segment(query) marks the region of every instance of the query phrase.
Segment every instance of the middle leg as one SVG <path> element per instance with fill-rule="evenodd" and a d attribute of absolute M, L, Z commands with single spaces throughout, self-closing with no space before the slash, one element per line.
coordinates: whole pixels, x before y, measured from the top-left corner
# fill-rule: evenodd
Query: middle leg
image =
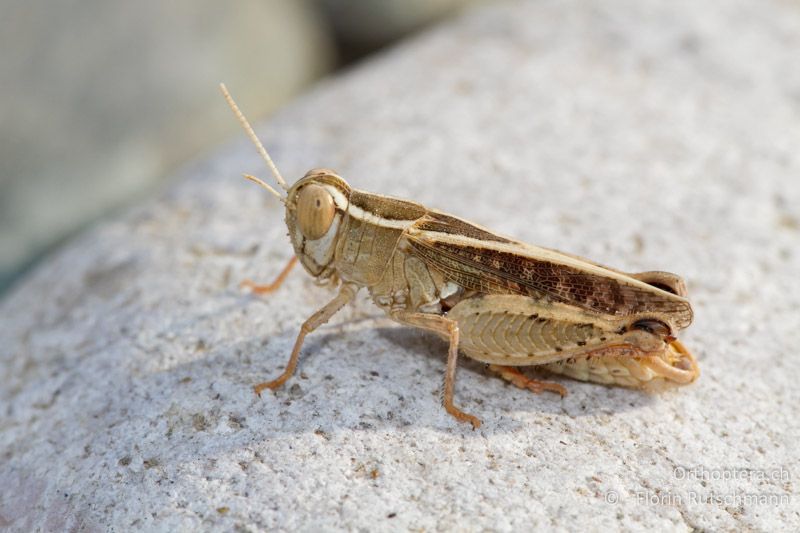
<path fill-rule="evenodd" d="M 482 424 L 478 418 L 463 411 L 454 405 L 453 398 L 458 355 L 459 331 L 457 322 L 439 315 L 414 312 L 399 311 L 392 314 L 394 319 L 401 323 L 439 333 L 449 338 L 449 347 L 444 386 L 443 404 L 446 411 L 459 421 L 471 423 L 475 430 Z"/>

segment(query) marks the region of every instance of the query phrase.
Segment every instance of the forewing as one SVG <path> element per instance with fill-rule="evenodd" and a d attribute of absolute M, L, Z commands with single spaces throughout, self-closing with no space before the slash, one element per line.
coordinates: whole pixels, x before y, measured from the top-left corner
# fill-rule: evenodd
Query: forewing
<path fill-rule="evenodd" d="M 482 246 L 472 243 L 453 242 L 452 233 L 437 229 L 448 222 L 439 220 L 427 223 L 424 219 L 406 237 L 410 253 L 422 259 L 428 265 L 440 271 L 443 275 L 466 289 L 488 294 L 517 294 L 569 304 L 587 310 L 621 317 L 656 312 L 671 315 L 679 328 L 686 327 L 691 321 L 691 310 L 686 300 L 661 291 L 639 286 L 634 279 L 629 284 L 622 280 L 589 272 L 554 261 L 535 257 L 521 246 L 519 251 L 508 251 L 516 243 L 501 237 Z M 499 242 L 500 246 L 493 246 L 491 242 Z M 480 231 L 487 231 L 473 225 Z"/>

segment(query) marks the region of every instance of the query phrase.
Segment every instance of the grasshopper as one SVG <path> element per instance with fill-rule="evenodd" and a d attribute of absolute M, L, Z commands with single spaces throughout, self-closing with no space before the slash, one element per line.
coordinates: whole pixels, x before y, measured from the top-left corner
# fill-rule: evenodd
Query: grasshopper
<path fill-rule="evenodd" d="M 262 295 L 278 288 L 297 261 L 317 280 L 338 285 L 338 294 L 302 324 L 285 370 L 278 378 L 254 386 L 256 394 L 282 386 L 294 373 L 304 338 L 352 301 L 361 287 L 367 289 L 374 303 L 400 324 L 434 332 L 449 342 L 442 405 L 456 419 L 478 428 L 482 422 L 453 403 L 458 350 L 482 363 L 515 386 L 535 392 L 552 391 L 564 396 L 567 390 L 560 384 L 532 379 L 519 372 L 518 366 L 536 366 L 583 381 L 653 390 L 690 383 L 700 375 L 695 358 L 674 335 L 691 324 L 693 313 L 682 278 L 667 272 L 624 273 L 572 255 L 514 240 L 449 214 L 410 201 L 354 189 L 331 169 L 314 169 L 289 187 L 226 88 L 220 85 L 225 98 L 285 194 L 252 175 L 244 175 L 276 196 L 285 206 L 285 220 L 295 255 L 272 284 L 260 286 L 248 281 L 243 284 Z"/>

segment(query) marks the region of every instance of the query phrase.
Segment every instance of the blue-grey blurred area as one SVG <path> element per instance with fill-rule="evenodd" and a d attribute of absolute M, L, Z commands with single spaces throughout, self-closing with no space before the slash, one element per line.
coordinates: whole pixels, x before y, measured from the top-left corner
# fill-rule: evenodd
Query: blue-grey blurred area
<path fill-rule="evenodd" d="M 217 85 L 220 80 L 229 82 L 254 118 L 271 110 L 333 66 L 330 31 L 313 6 L 296 0 L 242 0 L 232 3 L 201 0 L 79 1 L 14 0 L 0 2 L 0 102 L 0 286 L 7 285 L 18 272 L 46 249 L 88 222 L 152 188 L 169 169 L 230 134 L 237 127 L 220 98 Z"/>
<path fill-rule="evenodd" d="M 232 134 L 238 127 L 219 97 L 217 83 L 225 80 L 252 120 L 266 115 L 321 76 L 479 0 L 242 0 L 232 3 L 190 0 L 124 2 L 89 0 L 0 0 L 0 245 L 0 292 L 54 245 L 101 216 L 148 193 L 178 165 Z"/>

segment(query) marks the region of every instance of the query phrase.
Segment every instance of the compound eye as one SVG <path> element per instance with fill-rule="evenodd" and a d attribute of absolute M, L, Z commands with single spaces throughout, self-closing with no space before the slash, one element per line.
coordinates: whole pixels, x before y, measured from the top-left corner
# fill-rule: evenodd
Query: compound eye
<path fill-rule="evenodd" d="M 332 224 L 335 214 L 335 206 L 332 196 L 321 186 L 314 184 L 309 184 L 301 189 L 298 193 L 297 206 L 297 220 L 300 231 L 308 240 L 316 240 L 324 236 Z"/>

